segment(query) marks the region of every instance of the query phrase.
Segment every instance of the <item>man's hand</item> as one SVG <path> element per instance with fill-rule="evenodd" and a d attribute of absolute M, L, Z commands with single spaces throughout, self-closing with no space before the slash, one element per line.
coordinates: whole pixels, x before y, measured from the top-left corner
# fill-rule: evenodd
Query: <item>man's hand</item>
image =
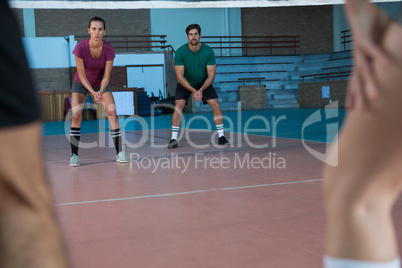
<path fill-rule="evenodd" d="M 193 95 L 195 100 L 197 101 L 201 101 L 202 97 L 202 92 L 198 90 L 199 91 L 194 92 Z"/>

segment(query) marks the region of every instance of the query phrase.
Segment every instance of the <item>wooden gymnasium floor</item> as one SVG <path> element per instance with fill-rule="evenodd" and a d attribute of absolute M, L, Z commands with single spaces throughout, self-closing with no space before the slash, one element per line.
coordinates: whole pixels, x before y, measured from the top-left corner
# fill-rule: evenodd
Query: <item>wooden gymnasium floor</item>
<path fill-rule="evenodd" d="M 43 148 L 44 158 L 54 198 L 55 208 L 62 230 L 72 267 L 78 268 L 173 267 L 233 268 L 237 267 L 308 268 L 320 267 L 323 250 L 325 221 L 321 189 L 321 170 L 323 163 L 309 152 L 305 146 L 321 153 L 326 153 L 327 141 L 332 141 L 343 118 L 345 111 L 339 110 L 336 117 L 326 121 L 325 110 L 298 109 L 294 110 L 274 110 L 225 113 L 225 133 L 231 143 L 231 147 L 223 148 L 212 146 L 211 140 L 215 127 L 210 127 L 207 122 L 212 122 L 211 114 L 186 115 L 181 132 L 189 135 L 182 138 L 177 149 L 169 150 L 165 147 L 170 139 L 171 115 L 162 115 L 152 118 L 133 118 L 121 119 L 121 125 L 124 130 L 125 152 L 133 158 L 131 164 L 122 164 L 114 162 L 115 150 L 110 144 L 107 121 L 83 121 L 81 142 L 87 147 L 79 150 L 81 167 L 69 167 L 70 144 L 65 133 L 69 134 L 69 125 L 61 122 L 44 124 Z M 401 239 L 402 202 L 398 201 L 395 210 L 396 225 Z M 268 148 L 257 148 L 268 143 Z"/>

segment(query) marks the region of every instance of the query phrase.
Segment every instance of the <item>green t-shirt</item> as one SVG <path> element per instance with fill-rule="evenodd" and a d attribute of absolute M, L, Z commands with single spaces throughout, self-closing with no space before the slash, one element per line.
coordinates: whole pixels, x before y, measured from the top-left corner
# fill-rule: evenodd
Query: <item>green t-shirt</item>
<path fill-rule="evenodd" d="M 196 52 L 191 51 L 187 43 L 182 46 L 176 51 L 174 65 L 177 66 L 185 66 L 184 77 L 189 83 L 192 86 L 202 86 L 208 77 L 206 65 L 216 65 L 215 56 L 214 52 L 207 44 L 201 43 L 200 49 Z"/>

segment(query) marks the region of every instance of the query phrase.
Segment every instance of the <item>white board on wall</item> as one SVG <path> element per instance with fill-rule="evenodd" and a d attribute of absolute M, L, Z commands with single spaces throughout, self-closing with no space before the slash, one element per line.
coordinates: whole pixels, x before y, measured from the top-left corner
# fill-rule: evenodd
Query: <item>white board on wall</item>
<path fill-rule="evenodd" d="M 164 99 L 166 96 L 164 84 L 164 70 L 163 65 L 145 65 L 141 66 L 139 65 L 137 66 L 127 66 L 127 79 L 128 87 L 144 88 L 148 95 L 151 97 L 151 93 L 153 93 L 155 97 L 159 97 L 159 91 L 161 91 Z"/>
<path fill-rule="evenodd" d="M 127 115 L 134 115 L 134 101 L 133 92 L 112 92 L 116 105 L 116 111 L 118 116 Z"/>

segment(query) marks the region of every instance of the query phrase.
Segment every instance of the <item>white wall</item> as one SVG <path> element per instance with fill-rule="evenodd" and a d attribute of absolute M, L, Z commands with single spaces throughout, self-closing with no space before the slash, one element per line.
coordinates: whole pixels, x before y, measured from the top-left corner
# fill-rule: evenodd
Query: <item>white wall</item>
<path fill-rule="evenodd" d="M 27 37 L 36 37 L 35 20 L 35 16 L 34 9 L 22 9 L 23 13 L 24 29 L 24 36 Z"/>
<path fill-rule="evenodd" d="M 343 5 L 334 5 L 333 8 L 333 46 L 334 52 L 340 51 L 344 51 L 343 44 L 341 44 L 342 39 L 341 38 L 341 31 L 348 30 L 349 28 L 345 14 L 343 9 Z"/>
<path fill-rule="evenodd" d="M 333 5 L 333 38 L 334 52 L 343 51 L 343 44 L 341 44 L 341 31 L 347 30 L 351 29 L 348 24 L 343 5 Z M 402 2 L 390 2 L 386 3 L 376 3 L 376 5 L 387 12 L 391 16 L 395 19 L 401 21 L 400 17 L 402 13 Z"/>
<path fill-rule="evenodd" d="M 114 61 L 114 66 L 139 65 L 161 65 L 159 64 L 165 65 L 165 61 L 164 54 L 160 53 L 156 54 L 116 54 L 116 57 Z"/>
<path fill-rule="evenodd" d="M 132 66 L 127 68 L 127 87 L 135 87 L 139 88 L 144 87 L 150 97 L 154 93 L 154 96 L 158 97 L 160 92 L 162 93 L 162 97 L 165 98 L 166 94 L 164 76 L 165 71 L 163 66 Z"/>
<path fill-rule="evenodd" d="M 400 18 L 402 10 L 402 2 L 399 0 L 399 2 L 380 3 L 377 3 L 377 6 L 384 10 L 389 14 L 395 19 L 400 21 Z"/>
<path fill-rule="evenodd" d="M 70 68 L 69 53 L 69 43 L 62 37 L 26 37 L 22 39 L 30 68 L 36 69 L 37 68 Z"/>

